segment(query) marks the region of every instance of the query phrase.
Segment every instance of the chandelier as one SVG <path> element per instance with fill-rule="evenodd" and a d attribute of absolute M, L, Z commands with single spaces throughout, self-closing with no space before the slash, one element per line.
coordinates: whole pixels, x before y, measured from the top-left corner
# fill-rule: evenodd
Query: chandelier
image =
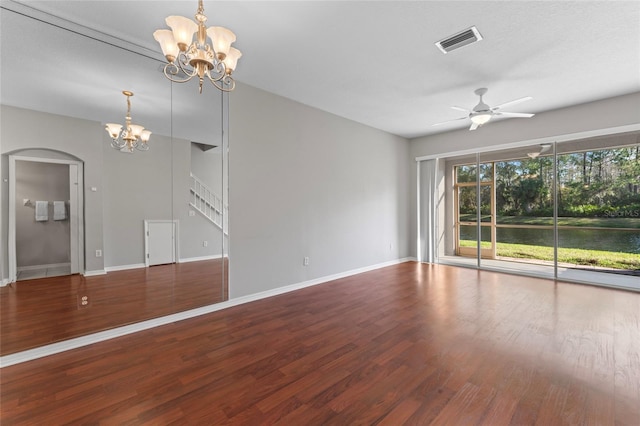
<path fill-rule="evenodd" d="M 168 62 L 164 67 L 164 74 L 169 80 L 179 83 L 183 83 L 197 77 L 199 81 L 199 92 L 202 93 L 202 88 L 205 77 L 215 86 L 222 91 L 228 92 L 234 90 L 235 84 L 232 74 L 242 53 L 230 45 L 236 40 L 235 34 L 228 29 L 221 27 L 206 27 L 207 18 L 204 14 L 203 1 L 199 0 L 194 22 L 188 18 L 180 16 L 168 16 L 165 21 L 171 30 L 164 29 L 156 30 L 153 35 L 160 45 L 163 53 Z M 211 42 L 208 42 L 207 35 Z"/>
<path fill-rule="evenodd" d="M 152 132 L 148 130 L 145 130 L 143 126 L 132 124 L 130 111 L 131 107 L 130 97 L 134 94 L 129 91 L 124 91 L 122 92 L 127 98 L 127 114 L 125 118 L 125 127 L 122 131 L 123 126 L 115 123 L 107 123 L 105 129 L 112 139 L 111 143 L 111 147 L 118 150 L 127 150 L 132 153 L 135 148 L 141 151 L 147 151 L 149 148 L 148 141 Z"/>

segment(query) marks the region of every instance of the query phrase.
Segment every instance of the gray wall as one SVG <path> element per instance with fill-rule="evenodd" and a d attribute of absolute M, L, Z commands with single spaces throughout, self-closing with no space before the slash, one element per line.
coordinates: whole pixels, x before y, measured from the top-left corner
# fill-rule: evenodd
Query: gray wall
<path fill-rule="evenodd" d="M 204 151 L 196 144 L 191 143 L 191 172 L 207 185 L 220 199 L 222 196 L 222 149 L 220 146 Z"/>
<path fill-rule="evenodd" d="M 143 152 L 124 153 L 111 148 L 109 136 L 103 130 L 104 136 L 102 144 L 104 163 L 104 220 L 105 232 L 104 251 L 105 267 L 144 264 L 144 220 L 173 219 L 172 180 L 172 153 L 170 139 L 155 134 L 151 135 L 149 151 Z"/>
<path fill-rule="evenodd" d="M 500 149 L 501 145 L 531 140 L 534 145 L 536 139 L 555 137 L 561 138 L 566 135 L 632 125 L 640 125 L 640 92 L 632 94 L 625 95 L 538 114 L 530 119 L 514 119 L 492 122 L 475 131 L 461 130 L 437 134 L 411 140 L 410 156 L 412 160 L 409 166 L 411 171 L 410 192 L 411 235 L 416 235 L 416 164 L 413 160 L 417 157 L 450 153 L 459 151 L 472 150 Z M 410 250 L 412 256 L 416 255 L 416 245 L 412 244 Z"/>
<path fill-rule="evenodd" d="M 64 220 L 54 221 L 52 201 L 69 201 L 69 166 L 65 164 L 60 164 L 26 161 L 16 161 L 16 192 L 15 196 L 16 214 L 16 255 L 17 267 L 70 263 L 70 223 L 68 217 Z M 35 221 L 35 200 L 48 201 L 48 221 Z M 24 205 L 23 199 L 30 199 L 30 204 Z"/>
<path fill-rule="evenodd" d="M 105 268 L 144 264 L 144 220 L 177 220 L 179 225 L 179 259 L 186 259 L 221 255 L 221 231 L 198 213 L 194 216 L 189 216 L 189 179 L 192 155 L 190 142 L 153 133 L 150 140 L 150 150 L 143 152 L 124 153 L 109 147 L 110 139 L 105 131 L 102 145 L 104 162 L 104 184 Z M 207 247 L 203 247 L 202 241 L 208 241 Z"/>
<path fill-rule="evenodd" d="M 2 268 L 5 279 L 8 272 L 7 240 L 8 236 L 8 154 L 13 153 L 17 154 L 26 149 L 42 149 L 42 156 L 49 156 L 47 149 L 69 154 L 65 156 L 56 156 L 70 159 L 69 155 L 84 162 L 85 208 L 85 248 L 87 253 L 94 253 L 98 249 L 103 250 L 103 208 L 102 187 L 103 165 L 102 150 L 100 145 L 103 141 L 102 135 L 103 131 L 102 123 L 56 115 L 2 105 L 0 111 L 0 133 L 2 160 Z M 85 267 L 87 271 L 101 271 L 104 267 L 103 258 L 86 255 Z M 89 191 L 91 187 L 97 188 L 96 192 Z M 56 153 L 52 153 L 51 157 L 55 157 Z"/>
<path fill-rule="evenodd" d="M 407 140 L 330 114 L 240 83 L 230 97 L 230 168 L 229 172 L 230 204 L 230 294 L 232 298 L 268 290 L 402 258 L 408 256 L 410 235 L 408 207 L 410 203 L 409 145 Z M 305 255 L 311 258 L 309 266 L 302 266 Z"/>
<path fill-rule="evenodd" d="M 155 134 L 150 139 L 150 151 L 125 154 L 109 147 L 110 141 L 101 123 L 18 108 L 3 105 L 1 110 L 2 194 L 2 270 L 4 279 L 8 271 L 8 182 L 8 153 L 46 158 L 77 159 L 83 161 L 85 166 L 84 175 L 86 266 L 88 272 L 114 267 L 144 263 L 144 244 L 143 223 L 144 219 L 178 219 L 180 239 L 179 254 L 181 259 L 220 256 L 222 252 L 222 231 L 199 214 L 189 217 L 189 174 L 193 155 L 190 142 Z M 220 161 L 220 153 L 199 160 L 199 167 L 206 168 L 206 161 Z M 95 257 L 95 250 L 103 250 L 103 257 Z M 208 241 L 208 246 L 203 248 L 203 241 Z"/>

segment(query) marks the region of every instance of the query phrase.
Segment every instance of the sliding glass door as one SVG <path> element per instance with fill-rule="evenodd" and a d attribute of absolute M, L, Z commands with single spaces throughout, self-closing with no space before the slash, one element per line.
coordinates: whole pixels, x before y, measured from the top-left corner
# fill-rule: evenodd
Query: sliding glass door
<path fill-rule="evenodd" d="M 439 240 L 447 246 L 440 249 L 442 262 L 509 271 L 544 277 L 634 288 L 640 288 L 640 135 L 636 132 L 558 143 L 547 143 L 444 159 L 446 166 L 444 170 L 448 182 L 441 206 L 445 211 L 443 229 L 451 232 Z"/>
<path fill-rule="evenodd" d="M 463 256 L 477 256 L 479 246 L 482 257 L 495 258 L 495 247 L 492 229 L 494 204 L 493 189 L 493 170 L 491 164 L 481 164 L 479 168 L 475 164 L 458 166 L 455 171 L 456 187 L 456 254 Z M 477 170 L 481 171 L 478 176 Z"/>
<path fill-rule="evenodd" d="M 585 277 L 597 273 L 599 279 L 603 278 L 602 274 L 617 274 L 623 282 L 628 277 L 640 279 L 640 144 L 602 149 L 591 148 L 578 151 L 560 146 L 558 157 L 558 259 L 560 276 L 572 276 Z"/>

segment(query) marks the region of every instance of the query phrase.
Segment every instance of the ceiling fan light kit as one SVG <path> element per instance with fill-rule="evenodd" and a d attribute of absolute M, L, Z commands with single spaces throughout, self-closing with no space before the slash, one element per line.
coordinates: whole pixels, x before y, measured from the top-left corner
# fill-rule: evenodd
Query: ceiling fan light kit
<path fill-rule="evenodd" d="M 486 88 L 478 88 L 473 92 L 480 97 L 479 103 L 471 110 L 456 106 L 452 106 L 451 108 L 459 111 L 467 112 L 468 116 L 433 124 L 432 126 L 435 126 L 461 120 L 470 119 L 471 123 L 469 130 L 475 130 L 490 121 L 495 116 L 499 116 L 517 118 L 529 118 L 534 116 L 536 114 L 528 113 L 517 113 L 500 111 L 502 108 L 515 105 L 532 99 L 532 97 L 525 97 L 506 102 L 492 108 L 483 101 L 483 96 L 487 93 L 488 89 Z"/>

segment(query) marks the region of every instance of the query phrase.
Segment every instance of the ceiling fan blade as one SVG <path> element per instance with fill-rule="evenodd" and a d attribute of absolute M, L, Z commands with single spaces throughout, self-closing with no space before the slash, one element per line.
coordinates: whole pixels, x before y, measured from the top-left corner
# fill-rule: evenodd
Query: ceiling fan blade
<path fill-rule="evenodd" d="M 472 123 L 469 129 L 470 130 L 474 130 L 478 128 L 479 126 L 480 128 L 480 124 L 473 122 Z"/>
<path fill-rule="evenodd" d="M 495 115 L 497 115 L 507 117 L 531 118 L 536 114 L 528 113 L 522 113 L 502 112 L 496 112 Z"/>
<path fill-rule="evenodd" d="M 452 106 L 449 108 L 456 110 L 471 113 L 471 110 L 464 108 L 456 106 Z"/>
<path fill-rule="evenodd" d="M 468 118 L 469 117 L 462 117 L 455 119 L 446 121 L 433 124 L 430 126 L 436 126 L 453 122 L 461 120 L 464 120 Z"/>
<path fill-rule="evenodd" d="M 515 105 L 532 99 L 532 97 L 531 96 L 527 96 L 522 98 L 510 101 L 491 108 L 491 110 L 496 110 L 509 106 Z"/>

